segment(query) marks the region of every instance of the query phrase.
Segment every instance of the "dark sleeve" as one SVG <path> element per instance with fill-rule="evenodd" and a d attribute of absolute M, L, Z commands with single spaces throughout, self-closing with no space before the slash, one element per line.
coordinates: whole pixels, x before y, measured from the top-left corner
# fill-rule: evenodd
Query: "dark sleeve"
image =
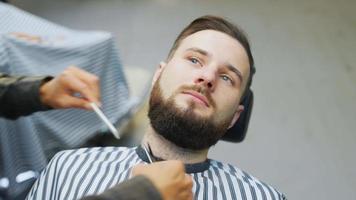
<path fill-rule="evenodd" d="M 142 176 L 137 176 L 131 179 L 121 183 L 114 187 L 110 189 L 105 191 L 101 194 L 96 196 L 93 195 L 91 196 L 84 197 L 80 200 L 138 200 L 136 199 L 145 200 L 162 200 L 162 198 L 159 192 L 150 180 L 144 176 L 140 175 Z"/>
<path fill-rule="evenodd" d="M 42 104 L 40 100 L 39 91 L 40 87 L 43 83 L 52 79 L 52 77 L 46 76 L 27 77 L 25 76 L 8 76 L 0 73 L 0 116 L 2 116 L 11 119 L 15 119 L 21 116 L 28 115 L 32 113 L 37 111 L 41 111 L 50 109 L 49 107 Z"/>

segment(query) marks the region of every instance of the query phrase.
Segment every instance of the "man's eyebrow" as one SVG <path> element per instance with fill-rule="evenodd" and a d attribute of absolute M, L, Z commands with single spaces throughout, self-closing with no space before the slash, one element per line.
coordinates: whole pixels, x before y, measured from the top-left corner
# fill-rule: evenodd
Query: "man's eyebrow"
<path fill-rule="evenodd" d="M 191 51 L 199 53 L 205 56 L 206 56 L 210 57 L 210 53 L 209 53 L 206 51 L 202 49 L 194 47 L 190 48 L 189 48 L 185 51 Z"/>
<path fill-rule="evenodd" d="M 226 66 L 228 69 L 229 70 L 236 74 L 236 76 L 240 79 L 241 83 L 243 82 L 243 78 L 242 74 L 237 68 L 230 64 L 227 64 Z"/>

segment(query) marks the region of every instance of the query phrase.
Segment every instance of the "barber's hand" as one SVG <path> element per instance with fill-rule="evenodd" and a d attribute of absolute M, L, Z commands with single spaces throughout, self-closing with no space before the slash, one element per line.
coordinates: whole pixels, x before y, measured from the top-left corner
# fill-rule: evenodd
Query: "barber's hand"
<path fill-rule="evenodd" d="M 43 104 L 47 105 L 54 108 L 78 108 L 91 110 L 90 102 L 94 102 L 100 106 L 100 100 L 99 81 L 98 77 L 90 73 L 76 67 L 72 66 L 69 67 L 56 77 L 53 79 L 43 84 L 40 89 L 40 98 Z M 82 98 L 73 96 L 74 93 L 79 93 Z"/>
<path fill-rule="evenodd" d="M 136 165 L 133 169 L 132 174 L 133 176 L 138 175 L 143 175 L 149 178 L 160 192 L 164 200 L 192 200 L 193 196 L 192 192 L 192 188 L 193 184 L 191 176 L 185 173 L 185 169 L 183 163 L 180 161 L 164 161 L 160 162 L 156 162 L 152 164 L 146 165 L 142 164 Z"/>

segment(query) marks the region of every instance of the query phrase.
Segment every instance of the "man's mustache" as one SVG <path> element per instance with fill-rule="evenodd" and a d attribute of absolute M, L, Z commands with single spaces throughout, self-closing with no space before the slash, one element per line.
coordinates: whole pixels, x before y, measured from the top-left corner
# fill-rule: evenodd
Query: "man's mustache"
<path fill-rule="evenodd" d="M 203 86 L 197 85 L 184 85 L 178 88 L 178 93 L 189 90 L 197 92 L 206 97 L 208 101 L 208 104 L 215 108 L 215 103 L 211 96 L 211 94 L 207 88 Z"/>

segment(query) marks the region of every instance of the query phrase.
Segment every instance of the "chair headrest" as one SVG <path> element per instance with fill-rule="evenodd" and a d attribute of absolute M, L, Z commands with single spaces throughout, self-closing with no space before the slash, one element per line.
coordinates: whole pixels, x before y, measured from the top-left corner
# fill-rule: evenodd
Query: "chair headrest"
<path fill-rule="evenodd" d="M 250 118 L 253 106 L 254 96 L 252 90 L 249 89 L 247 93 L 242 102 L 243 107 L 244 105 L 244 110 L 241 114 L 239 118 L 236 122 L 233 127 L 231 127 L 221 139 L 226 141 L 238 143 L 243 141 L 246 135 L 248 128 Z"/>

